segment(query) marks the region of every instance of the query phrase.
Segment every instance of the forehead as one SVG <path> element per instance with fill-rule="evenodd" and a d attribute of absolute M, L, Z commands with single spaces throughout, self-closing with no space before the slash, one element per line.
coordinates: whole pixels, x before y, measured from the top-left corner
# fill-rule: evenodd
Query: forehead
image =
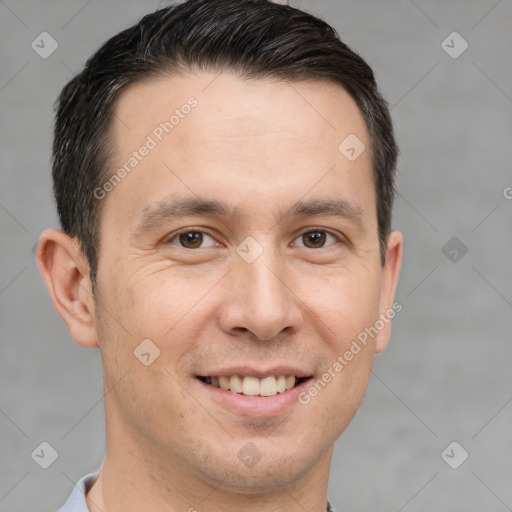
<path fill-rule="evenodd" d="M 334 183 L 350 197 L 358 188 L 373 197 L 373 174 L 371 168 L 370 142 L 365 122 L 355 102 L 341 86 L 325 81 L 288 82 L 275 79 L 244 79 L 228 73 L 192 73 L 184 76 L 160 77 L 148 82 L 134 84 L 122 93 L 117 103 L 110 133 L 114 149 L 115 172 L 124 167 L 123 178 L 110 194 L 108 203 L 114 202 L 130 216 L 176 191 L 177 195 L 205 195 L 225 199 L 227 195 L 251 216 L 256 196 L 283 203 L 285 195 L 293 195 L 296 201 L 313 189 L 316 196 L 332 192 Z M 344 140 L 355 136 L 366 150 L 353 162 L 340 152 Z M 236 184 L 238 194 L 233 197 L 233 188 Z"/>
<path fill-rule="evenodd" d="M 319 137 L 328 143 L 335 141 L 348 130 L 353 129 L 362 139 L 367 136 L 366 126 L 360 110 L 349 94 L 338 84 L 324 80 L 312 80 L 299 82 L 287 81 L 275 78 L 247 79 L 228 73 L 196 73 L 187 75 L 159 77 L 132 85 L 120 95 L 117 101 L 112 130 L 115 141 L 122 137 L 127 142 L 137 143 L 136 137 L 144 136 L 158 127 L 151 124 L 157 120 L 161 122 L 169 121 L 174 113 L 178 118 L 171 121 L 175 128 L 188 114 L 187 104 L 195 100 L 199 108 L 194 116 L 190 116 L 187 125 L 193 124 L 195 134 L 202 137 L 212 133 L 213 124 L 227 136 L 251 135 L 255 136 L 269 134 L 269 129 L 289 131 L 291 135 L 304 137 L 314 143 Z M 180 130 L 175 130 L 172 136 L 179 136 Z"/>

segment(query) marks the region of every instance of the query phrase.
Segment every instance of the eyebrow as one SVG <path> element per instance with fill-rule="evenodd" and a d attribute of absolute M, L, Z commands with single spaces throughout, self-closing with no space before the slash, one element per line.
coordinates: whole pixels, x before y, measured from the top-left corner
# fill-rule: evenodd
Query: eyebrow
<path fill-rule="evenodd" d="M 160 226 L 163 222 L 176 218 L 199 216 L 214 216 L 222 218 L 242 218 L 247 216 L 238 208 L 234 208 L 222 201 L 192 196 L 188 197 L 167 198 L 145 207 L 137 218 L 134 231 L 135 235 L 139 236 Z M 307 200 L 300 200 L 284 212 L 280 211 L 279 222 L 285 218 L 313 216 L 331 216 L 341 218 L 349 221 L 358 227 L 364 228 L 366 224 L 366 216 L 362 207 L 354 203 L 340 199 L 313 199 Z"/>

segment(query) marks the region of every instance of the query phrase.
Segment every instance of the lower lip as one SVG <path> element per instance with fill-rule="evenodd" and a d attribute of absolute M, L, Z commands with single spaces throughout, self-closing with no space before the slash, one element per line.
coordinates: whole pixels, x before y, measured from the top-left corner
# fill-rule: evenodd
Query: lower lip
<path fill-rule="evenodd" d="M 293 388 L 269 397 L 257 396 L 250 396 L 216 387 L 206 383 L 197 378 L 194 379 L 208 395 L 211 399 L 218 403 L 222 406 L 243 416 L 264 417 L 278 416 L 284 412 L 294 403 L 298 401 L 298 395 L 307 388 L 307 387 L 312 380 L 311 376 Z"/>

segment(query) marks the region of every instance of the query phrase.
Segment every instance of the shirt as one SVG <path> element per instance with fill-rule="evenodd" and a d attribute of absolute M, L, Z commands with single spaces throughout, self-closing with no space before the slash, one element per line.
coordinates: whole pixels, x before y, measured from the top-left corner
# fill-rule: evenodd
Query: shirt
<path fill-rule="evenodd" d="M 99 473 L 90 473 L 79 480 L 65 504 L 56 512 L 89 512 L 86 501 L 86 494 L 96 480 Z M 327 512 L 336 512 L 328 499 L 327 506 Z"/>

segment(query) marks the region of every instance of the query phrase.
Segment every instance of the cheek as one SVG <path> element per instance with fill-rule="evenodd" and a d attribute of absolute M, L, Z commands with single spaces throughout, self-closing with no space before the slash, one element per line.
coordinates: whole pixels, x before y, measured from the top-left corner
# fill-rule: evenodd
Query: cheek
<path fill-rule="evenodd" d="M 117 277 L 117 293 L 109 298 L 114 301 L 121 317 L 129 324 L 134 333 L 140 336 L 151 338 L 151 336 L 160 339 L 182 321 L 202 294 L 198 286 L 186 279 L 182 279 L 175 277 L 173 269 L 159 268 L 153 273 L 141 276 L 130 276 L 130 269 L 122 270 Z"/>
<path fill-rule="evenodd" d="M 323 340 L 329 352 L 326 358 L 322 373 L 302 397 L 302 404 L 311 403 L 324 410 L 318 416 L 330 418 L 331 424 L 343 430 L 354 415 L 365 393 L 371 373 L 375 349 L 374 337 L 368 334 L 368 328 L 374 325 L 379 316 L 379 288 L 377 279 L 378 273 L 361 273 L 339 275 L 337 279 L 331 281 L 330 285 L 323 293 L 320 288 L 308 296 L 308 306 L 315 314 L 310 316 L 312 323 L 317 316 L 322 322 L 315 321 L 322 331 Z"/>
<path fill-rule="evenodd" d="M 175 370 L 181 357 L 193 348 L 193 336 L 186 338 L 183 334 L 187 311 L 193 298 L 185 294 L 186 300 L 181 300 L 183 291 L 170 286 L 165 286 L 156 279 L 149 278 L 128 293 L 127 288 L 111 286 L 109 298 L 104 297 L 103 305 L 98 314 L 97 328 L 100 339 L 100 349 L 106 387 L 113 391 L 107 395 L 111 408 L 118 415 L 128 418 L 128 423 L 143 434 L 151 423 L 164 436 L 177 438 L 181 435 L 178 427 L 180 420 L 186 417 L 191 421 L 204 421 L 200 411 L 184 388 L 184 382 Z"/>
<path fill-rule="evenodd" d="M 378 273 L 364 269 L 359 272 L 340 271 L 313 288 L 310 286 L 304 289 L 303 297 L 308 309 L 314 312 L 312 319 L 316 316 L 321 319 L 324 325 L 323 329 L 327 340 L 334 340 L 334 344 L 337 349 L 341 350 L 364 329 L 374 323 L 379 314 L 380 290 L 380 284 L 378 280 Z"/>
<path fill-rule="evenodd" d="M 196 340 L 201 339 L 199 334 L 204 325 L 196 316 L 203 310 L 208 299 L 205 295 L 205 290 L 212 288 L 215 282 L 208 278 L 201 281 L 201 285 L 188 279 L 179 279 L 175 276 L 170 277 L 173 270 L 165 270 L 148 276 L 138 281 L 136 285 L 132 286 L 119 287 L 119 294 L 111 299 L 116 301 L 116 306 L 119 316 L 119 323 L 123 324 L 130 333 L 130 337 L 133 341 L 132 351 L 144 340 L 148 339 L 158 347 L 160 364 L 166 365 L 173 373 L 177 363 L 183 355 L 195 349 Z"/>
<path fill-rule="evenodd" d="M 320 418 L 323 423 L 333 429 L 334 437 L 338 437 L 349 424 L 360 405 L 366 392 L 371 373 L 374 354 L 373 342 L 369 342 L 365 345 L 356 341 L 350 335 L 347 339 L 339 340 L 335 349 L 323 368 L 322 372 L 299 397 L 299 401 L 305 408 L 309 408 L 309 416 Z"/>

